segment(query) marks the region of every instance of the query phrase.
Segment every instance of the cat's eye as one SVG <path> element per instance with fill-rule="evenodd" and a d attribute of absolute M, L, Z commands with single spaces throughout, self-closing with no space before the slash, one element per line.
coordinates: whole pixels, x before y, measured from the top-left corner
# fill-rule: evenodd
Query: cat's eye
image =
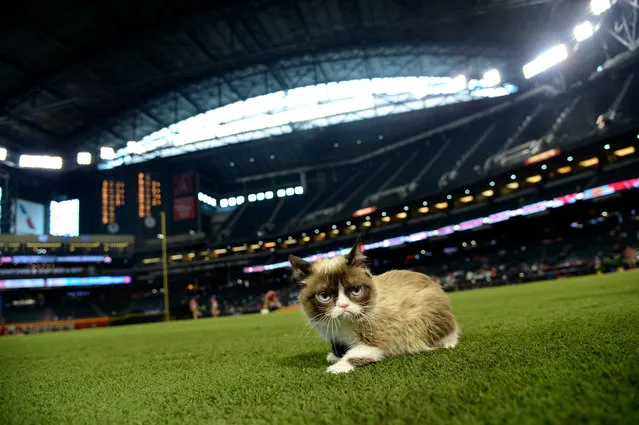
<path fill-rule="evenodd" d="M 350 292 L 352 296 L 359 296 L 362 294 L 363 290 L 362 286 L 355 286 L 351 288 Z"/>
<path fill-rule="evenodd" d="M 324 292 L 320 293 L 315 295 L 319 302 L 325 303 L 329 302 L 332 298 L 332 296 L 331 295 Z"/>

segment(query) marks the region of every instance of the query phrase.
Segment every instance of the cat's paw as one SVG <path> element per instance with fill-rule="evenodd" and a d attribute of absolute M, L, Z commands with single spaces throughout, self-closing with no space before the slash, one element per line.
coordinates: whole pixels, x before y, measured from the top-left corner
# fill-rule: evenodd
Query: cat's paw
<path fill-rule="evenodd" d="M 331 352 L 329 352 L 326 357 L 327 362 L 331 364 L 333 364 L 339 361 L 340 359 L 340 357 L 338 357 Z"/>
<path fill-rule="evenodd" d="M 327 368 L 326 373 L 333 374 L 347 373 L 352 371 L 356 368 L 346 361 L 340 361 Z"/>

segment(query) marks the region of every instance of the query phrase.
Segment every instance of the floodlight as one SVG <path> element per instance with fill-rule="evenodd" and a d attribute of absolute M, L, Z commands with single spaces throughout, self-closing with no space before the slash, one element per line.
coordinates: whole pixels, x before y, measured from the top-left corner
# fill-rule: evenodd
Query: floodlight
<path fill-rule="evenodd" d="M 568 57 L 568 48 L 563 44 L 559 44 L 546 51 L 530 62 L 523 66 L 523 72 L 526 79 L 529 79 L 547 70 L 553 66 L 562 62 Z"/>
<path fill-rule="evenodd" d="M 4 161 L 8 158 L 7 157 L 8 152 L 6 148 L 4 148 L 0 147 L 0 161 Z"/>
<path fill-rule="evenodd" d="M 265 199 L 273 199 L 274 195 L 273 191 L 267 191 L 264 193 Z"/>
<path fill-rule="evenodd" d="M 294 193 L 298 195 L 302 195 L 304 192 L 304 188 L 302 186 L 298 186 L 294 188 Z"/>
<path fill-rule="evenodd" d="M 286 196 L 291 196 L 295 194 L 295 192 L 294 188 L 290 187 L 288 188 L 286 188 L 285 192 Z"/>
<path fill-rule="evenodd" d="M 220 200 L 220 206 L 221 208 L 225 208 L 229 206 L 229 203 L 227 199 L 225 198 L 224 198 Z"/>
<path fill-rule="evenodd" d="M 243 196 L 238 196 L 236 197 L 237 205 L 242 205 L 245 201 L 245 197 Z"/>
<path fill-rule="evenodd" d="M 256 200 L 256 194 L 249 194 L 248 197 L 248 202 L 255 202 Z"/>
<path fill-rule="evenodd" d="M 29 168 L 52 169 L 61 169 L 63 162 L 62 158 L 58 156 L 36 155 L 21 155 L 19 159 L 19 166 L 22 168 Z"/>
<path fill-rule="evenodd" d="M 282 197 L 286 196 L 286 192 L 285 189 L 278 189 L 277 191 L 277 195 L 278 197 Z"/>
<path fill-rule="evenodd" d="M 499 85 L 501 82 L 501 77 L 500 72 L 496 69 L 492 69 L 487 71 L 483 74 L 482 82 L 482 86 L 485 87 L 493 87 Z"/>
<path fill-rule="evenodd" d="M 114 148 L 110 147 L 101 147 L 100 150 L 100 158 L 104 160 L 110 160 L 114 158 L 115 156 L 115 152 Z"/>
<path fill-rule="evenodd" d="M 77 163 L 80 165 L 90 165 L 92 161 L 92 157 L 91 153 L 87 152 L 79 152 L 77 155 Z"/>
<path fill-rule="evenodd" d="M 592 13 L 597 16 L 600 15 L 609 9 L 610 9 L 611 5 L 611 4 L 610 0 L 591 0 L 590 3 L 590 8 Z"/>
<path fill-rule="evenodd" d="M 264 200 L 265 198 L 265 196 L 263 192 L 261 192 L 257 194 L 257 200 L 260 201 Z"/>
<path fill-rule="evenodd" d="M 229 207 L 233 207 L 236 206 L 237 202 L 235 197 L 232 197 L 228 198 L 228 205 Z"/>
<path fill-rule="evenodd" d="M 573 34 L 577 42 L 581 42 L 589 38 L 594 34 L 595 30 L 594 26 L 588 20 L 576 26 L 573 30 Z"/>

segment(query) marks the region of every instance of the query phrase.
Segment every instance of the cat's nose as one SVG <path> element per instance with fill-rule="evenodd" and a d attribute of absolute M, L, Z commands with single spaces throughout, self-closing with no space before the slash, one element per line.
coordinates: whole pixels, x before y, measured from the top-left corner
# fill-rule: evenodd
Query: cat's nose
<path fill-rule="evenodd" d="M 347 303 L 341 303 L 343 304 L 338 304 L 338 306 L 344 309 L 345 309 L 350 305 Z"/>

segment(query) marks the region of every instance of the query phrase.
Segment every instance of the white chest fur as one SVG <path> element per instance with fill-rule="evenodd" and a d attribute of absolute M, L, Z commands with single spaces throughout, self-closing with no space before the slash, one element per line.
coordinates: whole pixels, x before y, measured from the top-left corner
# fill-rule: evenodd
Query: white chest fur
<path fill-rule="evenodd" d="M 350 346 L 356 345 L 359 341 L 355 329 L 356 323 L 350 320 L 335 319 L 328 322 L 316 323 L 312 323 L 313 327 L 315 327 L 326 340 L 331 341 L 338 341 Z"/>

